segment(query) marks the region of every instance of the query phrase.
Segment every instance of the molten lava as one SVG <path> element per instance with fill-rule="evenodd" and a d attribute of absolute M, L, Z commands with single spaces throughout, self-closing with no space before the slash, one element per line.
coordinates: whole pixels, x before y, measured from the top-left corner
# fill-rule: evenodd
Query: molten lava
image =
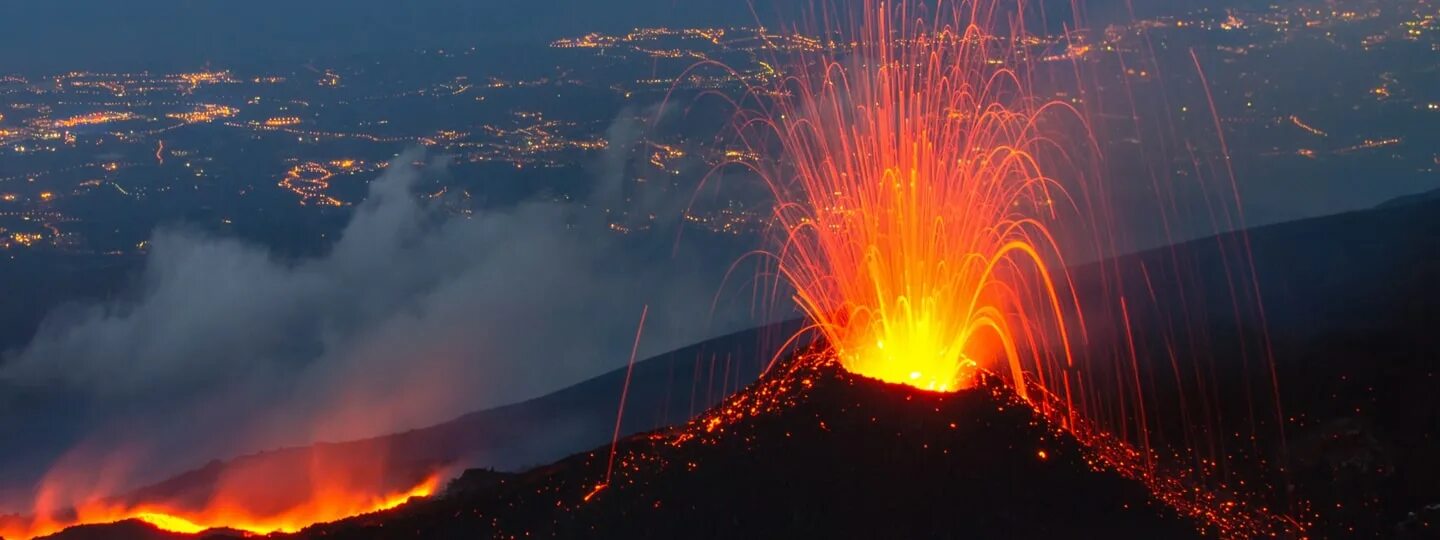
<path fill-rule="evenodd" d="M 1082 120 L 1070 106 L 1035 99 L 1015 57 L 1022 29 L 1000 37 L 987 30 L 996 13 L 995 2 L 941 2 L 932 13 L 910 13 L 909 1 L 889 4 L 865 0 L 857 36 L 843 59 L 831 52 L 803 53 L 796 72 L 777 84 L 775 108 L 754 122 L 769 127 L 789 162 L 764 173 L 779 203 L 775 216 L 784 236 L 774 254 L 779 272 L 795 289 L 798 304 L 850 371 L 885 381 L 945 392 L 968 387 L 979 368 L 1008 374 L 1022 394 L 1024 373 L 1043 377 L 1047 367 L 1070 363 L 1070 320 L 1079 320 L 1078 301 L 1056 286 L 1064 264 L 1047 222 L 1057 217 L 1056 204 L 1068 198 L 1060 182 L 1042 167 L 1042 155 L 1064 155 L 1039 128 L 1048 118 Z"/>
<path fill-rule="evenodd" d="M 1147 484 L 1157 499 L 1233 538 L 1247 533 L 1283 521 L 1258 504 L 1253 516 L 1235 509 L 1226 468 L 1213 466 L 1235 455 L 1215 434 L 1241 432 L 1220 426 L 1250 425 L 1252 447 L 1263 422 L 1284 420 L 1277 407 L 1267 415 L 1251 407 L 1239 418 L 1225 418 L 1213 383 L 1221 356 L 1198 316 L 1188 313 L 1192 279 L 1177 252 L 1155 267 L 1108 260 L 1086 274 L 1085 304 L 1063 254 L 1112 255 L 1125 250 L 1117 199 L 1100 182 L 1103 153 L 1085 112 L 1068 102 L 1040 99 L 1031 82 L 1038 60 L 1070 63 L 1085 96 L 1078 51 L 1090 51 L 1084 43 L 1070 43 L 1072 55 L 1046 55 L 1024 24 L 1030 2 L 998 0 L 854 0 L 855 9 L 841 0 L 837 22 L 824 13 L 824 37 L 797 53 L 785 76 L 746 94 L 763 105 L 740 114 L 738 134 L 750 155 L 783 156 L 748 167 L 762 174 L 776 201 L 773 218 L 778 239 L 769 254 L 777 277 L 793 288 L 796 302 L 830 350 L 814 358 L 833 358 L 851 373 L 931 391 L 954 391 L 973 387 L 982 373 L 998 374 L 1028 404 L 1093 450 L 1095 463 Z M 1225 277 L 1236 322 L 1251 312 L 1265 326 L 1252 261 Z M 1175 198 L 1161 178 L 1151 175 L 1161 215 L 1174 208 Z M 1205 442 L 1173 453 L 1179 466 L 1165 465 L 1156 442 Z M 1217 239 L 1220 257 L 1249 262 L 1248 243 L 1230 246 Z M 1137 304 L 1158 322 L 1139 335 L 1134 324 Z M 1252 340 L 1241 338 L 1233 353 L 1247 366 Z M 1263 363 L 1269 362 L 1269 344 L 1262 331 L 1257 341 Z M 1166 276 L 1178 293 L 1156 288 L 1153 276 Z M 1228 187 L 1239 215 L 1232 171 Z M 1280 523 L 1277 528 L 1303 530 L 1299 523 Z M 1272 368 L 1269 391 L 1279 396 Z"/>
<path fill-rule="evenodd" d="M 186 501 L 122 502 L 112 499 L 87 501 L 60 510 L 49 503 L 57 496 L 54 486 L 43 488 L 35 517 L 23 519 L 0 518 L 0 537 L 10 540 L 21 540 L 49 535 L 77 525 L 111 523 L 133 519 L 146 522 L 162 530 L 190 534 L 221 528 L 256 534 L 298 531 L 311 525 L 394 508 L 416 497 L 426 497 L 436 492 L 441 480 L 440 475 L 432 475 L 413 487 L 394 492 L 375 492 L 372 487 L 352 483 L 353 478 L 320 478 L 308 482 L 308 487 L 279 500 L 263 500 L 255 493 L 236 485 L 228 491 L 223 488 L 202 505 L 197 506 Z M 277 485 L 286 484 L 286 478 L 255 479 L 256 482 L 270 481 Z"/>

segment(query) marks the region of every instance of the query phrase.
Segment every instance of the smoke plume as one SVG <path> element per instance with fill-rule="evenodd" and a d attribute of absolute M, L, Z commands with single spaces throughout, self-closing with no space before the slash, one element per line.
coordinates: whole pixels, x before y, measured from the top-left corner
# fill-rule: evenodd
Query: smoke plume
<path fill-rule="evenodd" d="M 445 167 L 413 150 L 397 158 L 375 182 L 334 245 L 323 256 L 284 259 L 263 246 L 180 228 L 157 231 L 139 282 L 127 297 L 51 313 L 27 348 L 7 354 L 0 369 L 0 434 L 0 477 L 0 511 L 25 504 L 38 475 L 57 463 L 106 471 L 120 485 L 149 481 L 210 459 L 281 446 L 377 435 L 438 422 L 468 411 L 529 398 L 587 378 L 625 363 L 643 304 L 650 306 L 641 355 L 663 351 L 747 324 L 746 306 L 712 313 L 711 306 L 733 253 L 688 242 L 673 253 L 674 234 L 658 232 L 652 242 L 602 231 L 606 220 L 595 209 L 619 205 L 617 200 L 592 200 L 584 205 L 536 202 L 467 215 L 414 195 L 416 181 Z M 592 199 L 618 198 L 624 157 L 608 156 Z M 611 152 L 625 154 L 637 139 L 636 126 L 617 121 Z"/>

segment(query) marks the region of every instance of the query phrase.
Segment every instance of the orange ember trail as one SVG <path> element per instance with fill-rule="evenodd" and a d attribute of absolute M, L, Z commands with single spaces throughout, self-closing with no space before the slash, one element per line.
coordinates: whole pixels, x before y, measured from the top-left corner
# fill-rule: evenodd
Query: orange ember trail
<path fill-rule="evenodd" d="M 931 13 L 911 13 L 907 2 L 888 4 L 865 0 L 860 27 L 845 59 L 826 52 L 802 55 L 801 69 L 780 83 L 774 111 L 756 121 L 769 127 L 788 161 L 782 170 L 763 171 L 778 201 L 775 219 L 784 230 L 781 245 L 774 254 L 780 274 L 795 287 L 798 304 L 849 370 L 881 380 L 936 391 L 967 389 L 980 368 L 1007 374 L 1024 398 L 1023 377 L 1071 366 L 1071 332 L 1082 329 L 1077 300 L 1061 292 L 1065 265 L 1048 224 L 1068 197 L 1060 182 L 1042 166 L 1042 157 L 1064 154 L 1039 128 L 1043 120 L 1084 122 L 1069 105 L 1036 100 L 1018 66 L 1010 38 L 993 35 L 986 29 L 999 14 L 993 2 L 940 3 Z"/>
<path fill-rule="evenodd" d="M 441 481 L 440 475 L 434 475 L 408 490 L 383 494 L 371 494 L 358 490 L 316 488 L 307 501 L 280 510 L 268 511 L 257 510 L 254 506 L 255 501 L 228 501 L 222 494 L 198 511 L 186 510 L 160 503 L 145 503 L 129 505 L 103 501 L 93 501 L 77 505 L 64 519 L 42 512 L 27 522 L 0 521 L 0 536 L 8 540 L 22 540 L 50 535 L 76 525 L 113 523 L 132 519 L 143 521 L 163 530 L 180 533 L 191 534 L 219 528 L 227 528 L 254 534 L 287 533 L 296 532 L 310 525 L 335 521 L 349 517 L 395 508 L 415 497 L 427 497 L 436 492 Z"/>

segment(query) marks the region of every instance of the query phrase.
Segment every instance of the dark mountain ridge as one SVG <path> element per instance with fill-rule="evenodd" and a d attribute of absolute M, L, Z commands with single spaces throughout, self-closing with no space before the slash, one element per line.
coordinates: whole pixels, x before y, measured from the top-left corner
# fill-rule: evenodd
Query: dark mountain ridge
<path fill-rule="evenodd" d="M 1087 451 L 1066 434 L 1052 427 L 998 382 L 955 394 L 932 393 L 857 376 L 804 352 L 807 359 L 775 371 L 684 428 L 634 436 L 618 443 L 613 452 L 613 476 L 606 481 L 612 454 L 606 446 L 518 475 L 498 478 L 476 475 L 461 479 L 448 495 L 394 511 L 311 528 L 294 537 L 339 539 L 519 537 L 654 538 L 1051 538 L 1058 536 L 1121 538 L 1196 538 L 1199 527 L 1153 499 L 1141 484 L 1087 465 Z"/>

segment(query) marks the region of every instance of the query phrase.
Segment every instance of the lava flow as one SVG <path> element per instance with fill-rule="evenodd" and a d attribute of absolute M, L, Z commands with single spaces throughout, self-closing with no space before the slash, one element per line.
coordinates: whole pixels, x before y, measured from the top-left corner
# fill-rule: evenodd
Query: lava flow
<path fill-rule="evenodd" d="M 1026 374 L 1045 378 L 1048 370 L 1071 365 L 1071 334 L 1083 330 L 1077 299 L 1064 292 L 1064 261 L 1046 221 L 1059 215 L 1055 208 L 1069 199 L 1063 184 L 1042 167 L 1042 156 L 1063 156 L 1064 152 L 1039 129 L 1044 121 L 1084 123 L 1069 105 L 1035 99 L 1017 65 L 1011 41 L 1023 38 L 1022 28 L 1003 38 L 987 30 L 999 13 L 994 2 L 942 2 L 929 13 L 911 13 L 910 2 L 880 3 L 866 0 L 848 57 L 841 59 L 829 51 L 801 54 L 800 68 L 774 91 L 776 108 L 749 122 L 773 128 L 773 139 L 787 157 L 786 167 L 762 172 L 779 202 L 774 216 L 784 235 L 775 256 L 779 273 L 794 287 L 798 304 L 851 372 L 939 392 L 967 388 L 980 368 L 1007 374 L 1022 394 Z"/>
<path fill-rule="evenodd" d="M 19 540 L 47 536 L 77 525 L 114 523 L 129 520 L 143 521 L 165 531 L 191 534 L 213 529 L 226 529 L 252 534 L 291 533 L 311 525 L 394 508 L 416 497 L 426 497 L 436 492 L 442 476 L 431 475 L 412 487 L 395 490 L 377 488 L 382 482 L 372 474 L 329 467 L 316 463 L 306 471 L 276 471 L 271 465 L 236 474 L 223 472 L 213 492 L 200 503 L 188 495 L 160 496 L 153 500 L 143 494 L 120 498 L 97 498 L 72 504 L 62 502 L 69 498 L 66 489 L 76 487 L 53 481 L 42 487 L 33 516 L 24 518 L 0 517 L 0 538 Z"/>

